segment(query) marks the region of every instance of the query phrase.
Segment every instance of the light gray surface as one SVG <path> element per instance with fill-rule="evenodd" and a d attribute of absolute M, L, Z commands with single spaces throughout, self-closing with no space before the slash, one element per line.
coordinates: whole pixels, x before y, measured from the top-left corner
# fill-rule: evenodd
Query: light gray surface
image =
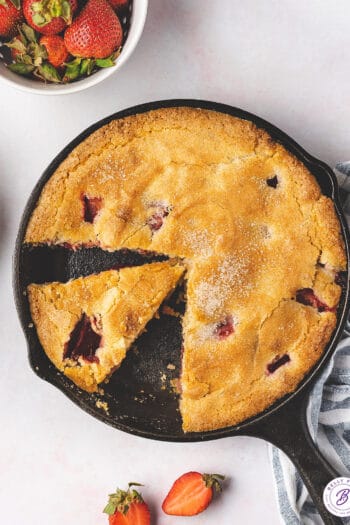
<path fill-rule="evenodd" d="M 142 102 L 165 98 L 191 97 L 210 99 L 235 105 L 256 113 L 281 127 L 312 153 L 331 164 L 348 158 L 350 153 L 350 61 L 349 4 L 346 0 L 324 1 L 226 0 L 216 3 L 211 0 L 151 0 L 145 31 L 138 48 L 128 64 L 114 77 L 82 94 L 49 98 L 23 94 L 0 84 L 0 268 L 2 279 L 0 298 L 1 381 L 0 486 L 1 523 L 5 525 L 99 525 L 108 522 L 100 513 L 107 495 L 117 484 L 124 485 L 132 479 L 147 484 L 143 492 L 157 508 L 176 475 L 190 469 L 223 472 L 231 478 L 225 493 L 205 514 L 191 520 L 192 525 L 218 523 L 225 525 L 236 523 L 277 525 L 279 521 L 265 444 L 257 440 L 238 438 L 203 444 L 178 445 L 145 441 L 110 429 L 79 410 L 58 391 L 36 378 L 27 365 L 25 343 L 14 308 L 11 290 L 11 257 L 20 215 L 31 190 L 42 171 L 58 151 L 86 126 L 115 111 Z M 158 510 L 157 525 L 185 524 L 188 520 L 163 517 Z"/>

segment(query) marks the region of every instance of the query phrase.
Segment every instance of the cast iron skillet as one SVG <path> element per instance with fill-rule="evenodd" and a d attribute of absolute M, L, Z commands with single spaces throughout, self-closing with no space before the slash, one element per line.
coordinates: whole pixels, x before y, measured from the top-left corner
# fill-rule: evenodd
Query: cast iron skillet
<path fill-rule="evenodd" d="M 26 206 L 17 238 L 14 260 L 14 288 L 17 308 L 28 343 L 30 364 L 37 375 L 56 386 L 81 408 L 100 420 L 120 430 L 151 439 L 179 442 L 189 442 L 209 440 L 238 435 L 254 436 L 271 442 L 286 453 L 298 469 L 326 525 L 334 525 L 342 522 L 329 514 L 322 502 L 323 488 L 337 474 L 321 455 L 313 443 L 307 427 L 306 408 L 311 387 L 330 359 L 342 333 L 349 309 L 349 273 L 344 274 L 343 292 L 338 311 L 337 327 L 321 359 L 299 386 L 297 390 L 281 399 L 262 413 L 236 426 L 213 431 L 183 434 L 176 395 L 170 392 L 170 379 L 178 376 L 180 363 L 181 327 L 178 318 L 166 315 L 150 322 L 145 333 L 137 340 L 137 349 L 142 351 L 130 351 L 124 363 L 104 388 L 104 394 L 88 394 L 77 387 L 57 370 L 47 358 L 38 340 L 30 315 L 25 289 L 29 282 L 61 281 L 116 266 L 143 264 L 148 258 L 129 252 L 106 253 L 96 248 L 74 251 L 59 247 L 54 248 L 44 247 L 31 248 L 22 244 L 28 222 L 44 185 L 58 166 L 79 143 L 94 131 L 113 120 L 159 108 L 185 106 L 215 110 L 254 122 L 259 127 L 264 129 L 277 141 L 302 161 L 316 178 L 324 194 L 332 198 L 341 224 L 347 256 L 349 262 L 349 235 L 338 197 L 337 184 L 332 171 L 327 165 L 311 156 L 288 136 L 276 127 L 256 116 L 240 109 L 212 102 L 179 99 L 149 103 L 124 110 L 104 119 L 87 129 L 62 150 L 45 171 L 35 188 Z M 98 407 L 96 401 L 107 402 L 108 412 Z M 176 365 L 174 370 L 168 368 L 169 363 Z"/>

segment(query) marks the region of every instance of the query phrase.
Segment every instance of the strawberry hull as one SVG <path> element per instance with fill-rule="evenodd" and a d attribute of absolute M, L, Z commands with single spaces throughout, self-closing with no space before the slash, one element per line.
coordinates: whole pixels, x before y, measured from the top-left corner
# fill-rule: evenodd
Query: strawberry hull
<path fill-rule="evenodd" d="M 47 18 L 50 20 L 42 25 L 37 25 L 39 24 L 35 22 L 37 14 L 34 9 L 37 9 L 37 6 L 42 4 L 42 2 L 38 2 L 38 0 L 23 0 L 23 10 L 24 16 L 27 22 L 33 29 L 42 34 L 46 36 L 50 36 L 55 35 L 62 32 L 67 26 L 67 21 L 65 21 L 63 17 L 59 16 Z M 77 10 L 78 5 L 76 0 L 69 0 L 70 10 L 72 14 Z"/>
<path fill-rule="evenodd" d="M 140 493 L 135 490 L 132 486 L 142 486 L 138 483 L 129 483 L 127 491 L 117 489 L 115 493 L 109 495 L 109 500 L 103 512 L 109 515 L 109 525 L 151 525 L 151 518 L 148 506 L 144 501 Z"/>

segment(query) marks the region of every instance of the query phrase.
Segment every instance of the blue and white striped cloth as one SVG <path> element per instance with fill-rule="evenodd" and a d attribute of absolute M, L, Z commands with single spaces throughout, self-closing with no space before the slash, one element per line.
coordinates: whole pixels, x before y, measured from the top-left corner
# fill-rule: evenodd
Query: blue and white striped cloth
<path fill-rule="evenodd" d="M 308 408 L 308 417 L 310 432 L 321 452 L 329 462 L 341 476 L 350 476 L 350 319 L 346 326 L 343 337 L 331 361 L 314 387 L 310 396 Z M 286 525 L 323 525 L 323 521 L 319 515 L 299 475 L 294 466 L 284 453 L 271 445 L 269 451 L 272 465 L 278 503 L 282 523 Z M 343 203 L 344 210 L 350 223 L 350 161 L 337 165 L 334 171 L 343 190 L 349 194 Z M 350 519 L 343 519 L 343 524 L 350 525 Z"/>

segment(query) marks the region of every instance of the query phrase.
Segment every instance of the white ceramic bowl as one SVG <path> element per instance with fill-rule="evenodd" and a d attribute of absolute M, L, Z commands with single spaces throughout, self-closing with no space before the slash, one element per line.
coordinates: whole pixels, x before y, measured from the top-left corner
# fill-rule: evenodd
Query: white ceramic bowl
<path fill-rule="evenodd" d="M 0 80 L 18 89 L 36 94 L 53 95 L 74 93 L 86 89 L 99 83 L 120 69 L 132 54 L 141 36 L 145 23 L 148 5 L 148 0 L 133 0 L 133 6 L 130 25 L 130 29 L 120 55 L 117 60 L 115 66 L 109 68 L 101 69 L 89 77 L 77 81 L 70 84 L 48 84 L 18 75 L 10 71 L 0 58 Z"/>

